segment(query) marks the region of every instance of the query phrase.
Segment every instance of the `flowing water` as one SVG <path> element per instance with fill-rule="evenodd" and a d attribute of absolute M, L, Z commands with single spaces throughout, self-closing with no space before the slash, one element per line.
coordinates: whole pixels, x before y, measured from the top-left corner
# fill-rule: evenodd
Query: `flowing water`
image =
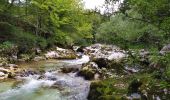
<path fill-rule="evenodd" d="M 55 60 L 36 62 L 35 62 L 27 64 L 22 64 L 20 65 L 22 68 L 34 70 L 46 70 L 40 74 L 33 74 L 35 75 L 30 74 L 26 76 L 19 76 L 14 80 L 8 80 L 0 82 L 0 100 L 87 100 L 87 96 L 89 91 L 90 82 L 89 82 L 85 80 L 81 77 L 77 77 L 75 73 L 71 73 L 65 74 L 60 72 L 59 69 L 61 67 L 71 67 L 69 66 L 81 67 L 81 64 L 86 63 L 89 61 L 89 57 L 84 55 L 81 59 L 71 60 L 58 60 L 60 61 Z"/>

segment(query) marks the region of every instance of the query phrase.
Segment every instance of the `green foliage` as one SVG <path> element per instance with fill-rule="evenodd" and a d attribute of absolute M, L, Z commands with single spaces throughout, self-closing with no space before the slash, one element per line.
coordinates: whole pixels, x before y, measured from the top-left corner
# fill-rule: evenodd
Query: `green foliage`
<path fill-rule="evenodd" d="M 127 16 L 132 17 L 132 16 L 127 13 L 127 11 L 132 9 L 138 12 L 141 16 L 139 17 L 133 17 L 135 19 L 139 19 L 144 22 L 149 23 L 151 23 L 159 28 L 165 30 L 163 31 L 168 32 L 168 26 L 169 26 L 167 22 L 168 22 L 169 14 L 170 16 L 170 11 L 168 9 L 170 8 L 169 4 L 170 4 L 169 0 L 154 0 L 150 1 L 146 0 L 125 0 L 123 4 L 122 3 L 121 12 L 124 12 L 122 13 L 127 14 Z"/>
<path fill-rule="evenodd" d="M 131 43 L 145 44 L 146 45 L 153 44 L 158 41 L 162 38 L 161 31 L 159 31 L 159 29 L 150 24 L 143 23 L 139 21 L 135 21 L 128 18 L 122 14 L 118 14 L 116 15 L 111 17 L 110 21 L 102 24 L 101 25 L 98 29 L 97 40 L 100 42 L 108 43 L 121 44 L 125 43 L 127 44 L 128 42 Z M 159 40 L 158 38 L 159 36 Z M 103 37 L 104 36 L 106 37 Z"/>
<path fill-rule="evenodd" d="M 19 44 L 19 48 L 26 48 L 22 50 L 25 51 L 26 49 L 30 49 L 36 46 L 37 46 L 43 49 L 47 47 L 45 46 L 61 45 L 86 44 L 91 43 L 93 37 L 92 32 L 94 29 L 93 30 L 93 26 L 97 24 L 97 19 L 100 20 L 100 14 L 89 13 L 88 11 L 84 10 L 81 1 L 77 0 L 45 0 L 27 0 L 27 2 L 10 2 L 3 0 L 1 0 L 0 3 L 1 7 L 0 8 L 0 22 L 0 29 L 2 30 L 0 33 L 0 40 L 2 41 L 6 41 L 8 40 L 13 42 Z M 96 20 L 94 25 L 93 20 Z M 24 41 L 26 43 L 21 43 Z M 80 41 L 83 40 L 83 42 Z"/>
<path fill-rule="evenodd" d="M 42 13 L 46 12 L 49 14 L 47 15 L 46 15 L 50 22 L 50 26 L 47 27 L 54 27 L 56 28 L 51 28 L 53 32 L 52 38 L 55 43 L 53 44 L 70 44 L 68 45 L 78 42 L 79 39 L 87 39 L 92 37 L 91 34 L 92 27 L 91 23 L 88 18 L 89 17 L 85 15 L 79 0 L 64 0 L 66 1 L 60 0 L 50 0 L 43 1 L 33 0 L 32 3 L 33 5 L 39 9 Z M 52 44 L 51 42 L 50 44 Z M 59 6 L 56 6 L 57 5 Z M 56 37 L 53 37 L 54 36 Z"/>
<path fill-rule="evenodd" d="M 10 56 L 16 53 L 17 51 L 17 46 L 14 44 L 8 41 L 5 41 L 7 42 L 2 42 L 4 43 L 0 44 L 0 56 L 5 56 L 6 55 Z"/>
<path fill-rule="evenodd" d="M 47 46 L 47 40 L 42 37 L 37 37 L 36 41 L 36 45 L 42 49 L 45 49 Z"/>
<path fill-rule="evenodd" d="M 93 99 L 98 100 L 119 100 L 121 99 L 123 95 L 127 93 L 127 87 L 122 88 L 120 85 L 120 87 L 116 85 L 121 84 L 122 84 L 121 82 L 126 80 L 122 79 L 118 80 L 112 79 L 107 79 L 105 80 L 104 80 L 96 82 L 92 82 L 90 88 L 90 92 L 88 98 L 90 100 L 95 100 Z M 124 83 L 124 84 L 125 85 L 127 82 Z"/>

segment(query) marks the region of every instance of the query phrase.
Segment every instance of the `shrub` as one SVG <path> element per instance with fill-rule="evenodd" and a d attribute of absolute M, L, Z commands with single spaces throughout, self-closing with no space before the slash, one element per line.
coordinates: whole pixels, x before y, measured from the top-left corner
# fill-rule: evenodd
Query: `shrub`
<path fill-rule="evenodd" d="M 41 49 L 45 49 L 47 46 L 47 42 L 44 38 L 40 37 L 37 37 L 37 46 L 41 48 Z"/>
<path fill-rule="evenodd" d="M 0 56 L 9 55 L 7 56 L 15 55 L 16 55 L 16 54 L 18 51 L 17 46 L 14 44 L 8 41 L 5 42 L 4 41 L 1 45 L 0 43 Z"/>

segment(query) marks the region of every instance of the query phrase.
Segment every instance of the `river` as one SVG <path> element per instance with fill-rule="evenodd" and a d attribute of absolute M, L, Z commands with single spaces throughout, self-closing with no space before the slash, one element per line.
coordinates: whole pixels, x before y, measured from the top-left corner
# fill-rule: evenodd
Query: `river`
<path fill-rule="evenodd" d="M 15 78 L 17 79 L 11 79 L 5 80 L 0 82 L 0 100 L 87 100 L 87 98 L 89 91 L 90 82 L 85 80 L 81 77 L 76 76 L 76 72 L 74 73 L 69 73 L 65 74 L 60 72 L 60 68 L 63 67 L 81 67 L 82 63 L 86 63 L 89 61 L 89 57 L 84 55 L 82 58 L 73 60 L 49 60 L 37 62 L 25 63 L 18 65 L 21 67 L 26 69 L 27 70 L 43 70 L 40 75 L 39 73 L 35 74 L 31 74 L 27 76 L 19 76 Z"/>

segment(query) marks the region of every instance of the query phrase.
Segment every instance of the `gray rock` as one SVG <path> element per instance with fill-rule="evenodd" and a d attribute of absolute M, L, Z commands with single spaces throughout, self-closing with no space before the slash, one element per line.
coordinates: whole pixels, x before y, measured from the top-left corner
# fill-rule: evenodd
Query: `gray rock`
<path fill-rule="evenodd" d="M 161 49 L 160 53 L 162 54 L 169 53 L 170 51 L 170 44 L 169 44 L 165 46 Z"/>
<path fill-rule="evenodd" d="M 33 61 L 37 61 L 46 60 L 46 58 L 42 56 L 38 56 L 34 58 Z"/>

